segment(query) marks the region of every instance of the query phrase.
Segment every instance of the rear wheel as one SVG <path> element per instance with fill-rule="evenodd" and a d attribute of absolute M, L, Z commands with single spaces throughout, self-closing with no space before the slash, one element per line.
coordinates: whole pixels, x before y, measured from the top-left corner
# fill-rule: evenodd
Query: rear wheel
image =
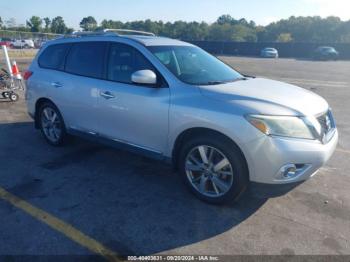
<path fill-rule="evenodd" d="M 40 108 L 38 114 L 41 132 L 48 143 L 54 146 L 58 146 L 63 145 L 66 141 L 67 135 L 64 122 L 62 117 L 58 109 L 54 104 L 50 103 L 44 103 Z"/>
<path fill-rule="evenodd" d="M 18 101 L 19 97 L 19 95 L 15 93 L 10 93 L 9 97 L 11 101 L 15 102 Z"/>
<path fill-rule="evenodd" d="M 179 163 L 179 169 L 186 184 L 197 197 L 209 203 L 222 203 L 236 200 L 246 188 L 248 184 L 248 172 L 245 160 L 238 147 L 231 141 L 220 136 L 203 136 L 194 139 L 185 144 L 180 152 Z"/>

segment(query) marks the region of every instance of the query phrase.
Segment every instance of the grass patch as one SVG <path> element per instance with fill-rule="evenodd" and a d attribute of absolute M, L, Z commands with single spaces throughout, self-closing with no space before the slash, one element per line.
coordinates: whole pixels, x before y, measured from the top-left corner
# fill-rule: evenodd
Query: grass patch
<path fill-rule="evenodd" d="M 8 53 L 10 58 L 12 61 L 17 59 L 18 58 L 34 58 L 38 50 L 34 49 L 8 49 Z M 0 56 L 2 59 L 3 61 L 4 57 L 3 51 L 1 48 L 0 51 Z"/>

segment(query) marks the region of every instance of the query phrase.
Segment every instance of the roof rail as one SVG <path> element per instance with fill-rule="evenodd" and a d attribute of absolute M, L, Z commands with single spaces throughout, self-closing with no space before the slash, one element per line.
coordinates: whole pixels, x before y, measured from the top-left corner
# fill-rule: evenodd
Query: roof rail
<path fill-rule="evenodd" d="M 143 35 L 150 36 L 155 36 L 155 34 L 154 33 L 142 31 L 125 29 L 103 29 L 105 30 L 95 31 L 76 31 L 71 34 L 65 35 L 63 35 L 64 38 L 77 37 L 100 36 L 119 36 L 131 34 Z"/>
<path fill-rule="evenodd" d="M 106 33 L 102 31 L 76 31 L 71 34 L 65 35 L 65 37 L 76 37 L 93 36 L 97 36 L 106 35 Z"/>
<path fill-rule="evenodd" d="M 112 32 L 118 35 L 123 35 L 123 33 L 130 34 L 134 34 L 150 36 L 157 36 L 154 33 L 150 32 L 141 31 L 137 30 L 123 29 L 104 29 L 103 32 L 107 33 Z"/>

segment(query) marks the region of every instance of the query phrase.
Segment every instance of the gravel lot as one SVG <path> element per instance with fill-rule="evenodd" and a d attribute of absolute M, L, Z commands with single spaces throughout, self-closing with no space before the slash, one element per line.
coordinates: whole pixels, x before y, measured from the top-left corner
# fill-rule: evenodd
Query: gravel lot
<path fill-rule="evenodd" d="M 0 100 L 0 187 L 69 224 L 76 229 L 120 254 L 209 254 L 213 255 L 262 254 L 350 254 L 350 160 L 350 62 L 345 61 L 331 62 L 316 62 L 304 60 L 282 59 L 274 60 L 254 58 L 221 57 L 227 62 L 243 73 L 276 79 L 296 84 L 320 94 L 327 99 L 333 109 L 340 133 L 340 140 L 338 148 L 331 160 L 315 177 L 288 192 L 271 193 L 258 187 L 252 187 L 238 203 L 227 206 L 212 206 L 199 201 L 190 194 L 170 167 L 164 164 L 128 153 L 76 139 L 68 146 L 61 148 L 53 148 L 47 145 L 39 132 L 35 130 L 31 119 L 27 116 L 23 98 L 17 104 Z M 90 250 L 74 242 L 66 236 L 6 201 L 0 200 L 0 255 L 46 255 L 69 254 L 81 255 L 92 254 Z M 18 64 L 23 68 L 28 61 L 21 59 Z"/>

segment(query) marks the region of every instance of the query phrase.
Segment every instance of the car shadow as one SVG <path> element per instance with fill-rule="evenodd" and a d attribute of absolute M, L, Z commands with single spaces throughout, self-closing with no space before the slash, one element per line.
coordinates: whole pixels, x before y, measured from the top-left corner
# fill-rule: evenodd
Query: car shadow
<path fill-rule="evenodd" d="M 18 196 L 63 220 L 122 255 L 143 255 L 152 254 L 197 243 L 233 229 L 252 215 L 264 205 L 269 197 L 276 197 L 284 194 L 294 187 L 278 187 L 277 191 L 254 183 L 241 198 L 239 202 L 216 206 L 205 203 L 195 198 L 185 187 L 180 178 L 169 165 L 126 152 L 113 149 L 76 138 L 71 140 L 70 144 L 64 147 L 54 148 L 46 144 L 40 133 L 33 128 L 33 123 L 16 123 L 14 124 L 0 124 L 0 159 L 11 167 L 3 170 L 0 179 L 0 186 Z"/>

